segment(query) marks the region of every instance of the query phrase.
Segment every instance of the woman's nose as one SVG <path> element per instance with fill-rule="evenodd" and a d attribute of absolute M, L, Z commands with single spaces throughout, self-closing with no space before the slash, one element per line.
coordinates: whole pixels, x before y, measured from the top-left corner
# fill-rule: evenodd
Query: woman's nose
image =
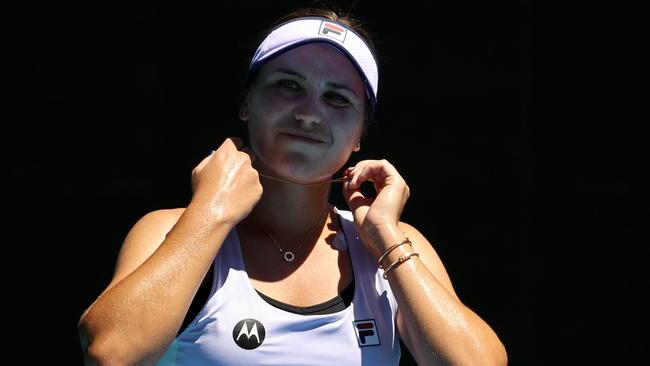
<path fill-rule="evenodd" d="M 294 118 L 302 124 L 310 125 L 314 125 L 322 123 L 322 112 L 320 107 L 318 98 L 313 97 L 305 98 L 305 99 L 302 103 L 295 108 L 294 113 Z"/>
<path fill-rule="evenodd" d="M 294 114 L 294 118 L 298 121 L 302 123 L 310 125 L 313 124 L 319 124 L 322 120 L 322 118 L 313 113 L 305 113 L 296 111 Z"/>

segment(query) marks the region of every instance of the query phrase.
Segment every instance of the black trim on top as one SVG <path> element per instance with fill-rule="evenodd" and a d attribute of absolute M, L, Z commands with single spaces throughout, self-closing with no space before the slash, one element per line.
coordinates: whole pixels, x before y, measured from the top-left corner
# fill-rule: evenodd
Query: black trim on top
<path fill-rule="evenodd" d="M 301 315 L 318 315 L 335 313 L 346 309 L 351 303 L 353 298 L 355 285 L 354 280 L 341 292 L 341 294 L 329 300 L 319 304 L 303 307 L 287 304 L 274 299 L 258 291 L 257 292 L 261 298 L 274 307 L 293 313 Z"/>

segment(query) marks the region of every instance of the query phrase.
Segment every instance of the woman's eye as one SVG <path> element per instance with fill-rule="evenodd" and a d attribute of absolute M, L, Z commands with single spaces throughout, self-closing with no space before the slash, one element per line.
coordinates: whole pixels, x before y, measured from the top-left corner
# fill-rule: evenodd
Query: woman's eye
<path fill-rule="evenodd" d="M 351 104 L 350 103 L 350 101 L 346 97 L 342 95 L 337 93 L 331 92 L 332 93 L 328 93 L 327 96 L 330 100 L 338 104 L 345 105 Z"/>
<path fill-rule="evenodd" d="M 298 89 L 299 86 L 297 82 L 293 80 L 287 79 L 282 79 L 277 82 L 277 85 L 283 88 L 290 89 Z"/>

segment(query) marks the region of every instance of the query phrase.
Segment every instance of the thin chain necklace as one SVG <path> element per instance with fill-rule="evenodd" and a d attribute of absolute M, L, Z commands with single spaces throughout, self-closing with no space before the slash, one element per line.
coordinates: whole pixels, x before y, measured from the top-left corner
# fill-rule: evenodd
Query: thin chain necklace
<path fill-rule="evenodd" d="M 345 182 L 348 178 L 344 177 L 334 178 L 326 181 L 313 183 L 302 183 L 304 184 L 290 182 L 290 181 L 283 179 L 260 173 L 258 173 L 260 177 L 261 176 L 269 179 L 278 181 L 283 182 L 295 184 L 307 186 L 312 185 L 318 185 L 328 183 Z"/>
<path fill-rule="evenodd" d="M 262 232 L 268 236 L 274 244 L 283 258 L 287 263 L 293 262 L 295 259 L 295 254 L 305 243 L 307 238 L 311 236 L 318 226 L 319 227 L 325 217 L 326 217 L 330 210 L 330 205 L 327 203 L 326 208 L 320 218 L 307 234 L 303 238 L 297 247 L 292 250 L 285 250 L 280 247 L 276 238 L 266 231 L 260 227 L 259 228 Z"/>

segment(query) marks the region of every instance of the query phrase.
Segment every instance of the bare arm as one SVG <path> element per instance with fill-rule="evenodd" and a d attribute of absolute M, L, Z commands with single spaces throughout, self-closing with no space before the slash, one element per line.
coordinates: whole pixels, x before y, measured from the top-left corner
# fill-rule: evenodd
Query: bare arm
<path fill-rule="evenodd" d="M 355 223 L 368 249 L 378 258 L 392 245 L 404 240 L 404 233 L 413 242 L 420 257 L 414 256 L 388 273 L 388 279 L 399 306 L 397 317 L 398 331 L 419 365 L 507 365 L 507 355 L 504 347 L 490 326 L 458 299 L 444 266 L 426 238 L 412 226 L 398 221 L 409 194 L 409 188 L 392 165 L 385 161 L 362 161 L 349 173 L 350 181 L 345 188 L 344 193 L 355 217 Z M 403 245 L 389 253 L 382 261 L 384 268 L 412 249 L 407 245 Z M 377 198 L 365 198 L 358 188 L 365 181 L 372 181 L 378 191 Z"/>
<path fill-rule="evenodd" d="M 193 172 L 195 186 L 193 198 L 187 209 L 183 211 L 174 210 L 156 211 L 145 216 L 130 231 L 121 249 L 113 280 L 106 289 L 81 317 L 79 328 L 86 356 L 87 363 L 107 365 L 120 364 L 154 364 L 162 355 L 178 331 L 197 290 L 228 233 L 255 205 L 261 194 L 261 188 L 257 174 L 252 168 L 249 156 L 237 150 L 237 146 L 228 139 L 215 153 L 201 162 Z"/>
<path fill-rule="evenodd" d="M 404 232 L 415 245 L 415 251 L 420 253 L 420 257 L 413 257 L 389 272 L 388 279 L 397 299 L 399 306 L 397 318 L 398 331 L 420 365 L 507 365 L 507 357 L 505 349 L 492 329 L 476 314 L 461 302 L 454 291 L 448 275 L 441 261 L 426 238 L 410 225 L 400 223 L 394 235 L 385 235 L 382 240 L 392 237 L 402 240 Z M 384 267 L 396 260 L 398 256 L 410 250 L 407 245 L 389 254 L 383 262 Z"/>

